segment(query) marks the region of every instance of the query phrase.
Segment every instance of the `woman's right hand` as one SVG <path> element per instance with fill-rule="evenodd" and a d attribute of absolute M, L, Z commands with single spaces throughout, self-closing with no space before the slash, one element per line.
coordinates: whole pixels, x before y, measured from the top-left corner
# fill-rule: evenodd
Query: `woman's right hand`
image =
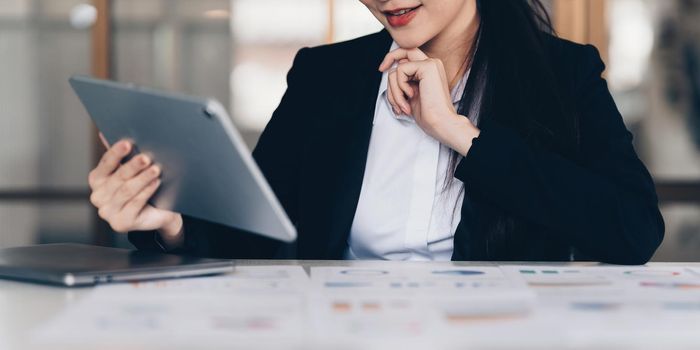
<path fill-rule="evenodd" d="M 98 209 L 98 215 L 110 224 L 113 230 L 119 233 L 126 233 L 130 231 L 141 231 L 158 230 L 164 243 L 171 249 L 180 246 L 184 239 L 182 216 L 175 212 L 159 209 L 149 205 L 148 201 L 157 190 L 161 183 L 160 176 L 161 170 L 159 166 L 152 163 L 152 159 L 144 154 L 139 154 L 124 164 L 120 162 L 131 152 L 133 145 L 128 141 L 122 140 L 109 147 L 101 134 L 100 136 L 108 149 L 102 157 L 99 163 L 89 174 L 88 181 L 92 192 L 90 198 L 91 203 Z"/>

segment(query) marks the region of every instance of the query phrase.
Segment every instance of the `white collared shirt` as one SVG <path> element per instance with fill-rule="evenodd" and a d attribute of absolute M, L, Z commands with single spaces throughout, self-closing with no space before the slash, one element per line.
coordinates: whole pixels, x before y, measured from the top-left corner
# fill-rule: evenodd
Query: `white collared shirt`
<path fill-rule="evenodd" d="M 451 186 L 445 190 L 451 150 L 424 132 L 410 116 L 394 114 L 387 97 L 387 72 L 382 77 L 378 93 L 372 131 L 361 192 L 351 230 L 346 255 L 348 259 L 433 260 L 451 260 L 454 233 L 459 222 L 463 195 L 461 191 L 462 183 L 454 177 Z M 452 101 L 456 106 L 460 100 L 468 75 L 468 71 L 451 93 Z M 399 47 L 394 41 L 391 51 Z"/>

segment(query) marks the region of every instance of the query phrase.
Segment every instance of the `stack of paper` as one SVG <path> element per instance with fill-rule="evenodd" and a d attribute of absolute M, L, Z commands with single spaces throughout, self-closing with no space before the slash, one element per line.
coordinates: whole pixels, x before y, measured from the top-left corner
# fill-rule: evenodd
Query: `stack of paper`
<path fill-rule="evenodd" d="M 37 331 L 38 342 L 45 344 L 84 344 L 88 349 L 100 345 L 182 348 L 204 347 L 243 348 L 357 349 L 390 348 L 412 349 L 495 348 L 539 349 L 584 348 L 692 348 L 700 343 L 700 269 L 674 266 L 631 267 L 599 265 L 577 266 L 512 265 L 506 266 L 463 266 L 445 263 L 377 263 L 353 264 L 349 267 L 312 267 L 310 279 L 299 266 L 260 266 L 240 267 L 231 275 L 104 286 L 98 287 L 86 298 Z"/>
<path fill-rule="evenodd" d="M 245 266 L 236 268 L 234 273 L 222 276 L 166 280 L 126 284 L 118 284 L 97 287 L 78 307 L 68 310 L 39 331 L 40 341 L 79 344 L 113 344 L 121 346 L 139 345 L 176 347 L 185 348 L 237 345 L 243 348 L 262 345 L 267 347 L 284 344 L 300 343 L 302 339 L 306 290 L 308 286 L 308 277 L 302 268 L 297 266 Z"/>

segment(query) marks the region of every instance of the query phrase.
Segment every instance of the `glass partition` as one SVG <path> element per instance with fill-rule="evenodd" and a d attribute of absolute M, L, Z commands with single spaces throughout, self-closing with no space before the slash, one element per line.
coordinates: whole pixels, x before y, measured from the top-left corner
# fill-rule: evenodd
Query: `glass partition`
<path fill-rule="evenodd" d="M 608 0 L 608 22 L 610 42 L 607 74 L 610 88 L 628 127 L 635 133 L 635 147 L 659 186 L 659 194 L 664 201 L 662 209 L 667 225 L 666 240 L 654 259 L 661 260 L 700 260 L 700 200 L 697 196 L 700 185 L 700 24 L 700 3 L 696 1 L 686 1 Z M 684 202 L 676 202 L 666 188 L 681 186 L 691 193 Z"/>
<path fill-rule="evenodd" d="M 91 21 L 89 13 L 80 20 L 71 20 L 71 13 L 83 1 L 73 0 L 3 0 L 0 5 L 0 98 L 0 224 L 3 228 L 0 238 L 0 247 L 54 241 L 89 241 L 93 217 L 89 210 L 85 210 L 87 202 L 86 175 L 90 168 L 92 147 L 90 121 L 68 84 L 70 74 L 90 74 L 90 31 L 83 23 Z M 33 198 L 46 199 L 51 205 L 39 205 Z M 60 205 L 81 209 L 53 210 Z"/>

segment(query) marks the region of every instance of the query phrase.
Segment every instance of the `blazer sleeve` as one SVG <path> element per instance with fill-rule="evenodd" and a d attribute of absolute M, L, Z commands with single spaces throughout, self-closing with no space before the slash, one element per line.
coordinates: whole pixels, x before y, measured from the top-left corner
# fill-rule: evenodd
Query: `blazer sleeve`
<path fill-rule="evenodd" d="M 577 78 L 577 107 L 580 113 L 580 145 L 582 161 L 574 162 L 551 152 L 531 147 L 513 130 L 494 122 L 486 123 L 471 149 L 455 170 L 455 176 L 466 184 L 468 191 L 476 191 L 508 211 L 564 235 L 563 239 L 580 252 L 599 261 L 620 264 L 645 264 L 651 257 L 664 237 L 664 223 L 660 213 L 654 184 L 650 175 L 633 148 L 631 134 L 626 128 L 604 80 L 601 76 L 605 68 L 597 50 L 590 45 L 582 49 L 585 59 Z"/>
<path fill-rule="evenodd" d="M 293 223 L 296 224 L 298 216 L 298 190 L 302 142 L 305 129 L 302 122 L 304 111 L 304 97 L 307 90 L 304 85 L 310 71 L 306 69 L 308 48 L 303 48 L 297 53 L 292 67 L 287 76 L 288 87 L 280 103 L 262 134 L 253 153 L 253 157 Z M 198 256 L 228 258 L 276 258 L 283 243 L 275 240 L 199 219 L 183 215 L 185 238 L 184 246 L 171 252 Z M 156 231 L 128 233 L 130 242 L 139 249 L 158 251 L 165 251 Z"/>

